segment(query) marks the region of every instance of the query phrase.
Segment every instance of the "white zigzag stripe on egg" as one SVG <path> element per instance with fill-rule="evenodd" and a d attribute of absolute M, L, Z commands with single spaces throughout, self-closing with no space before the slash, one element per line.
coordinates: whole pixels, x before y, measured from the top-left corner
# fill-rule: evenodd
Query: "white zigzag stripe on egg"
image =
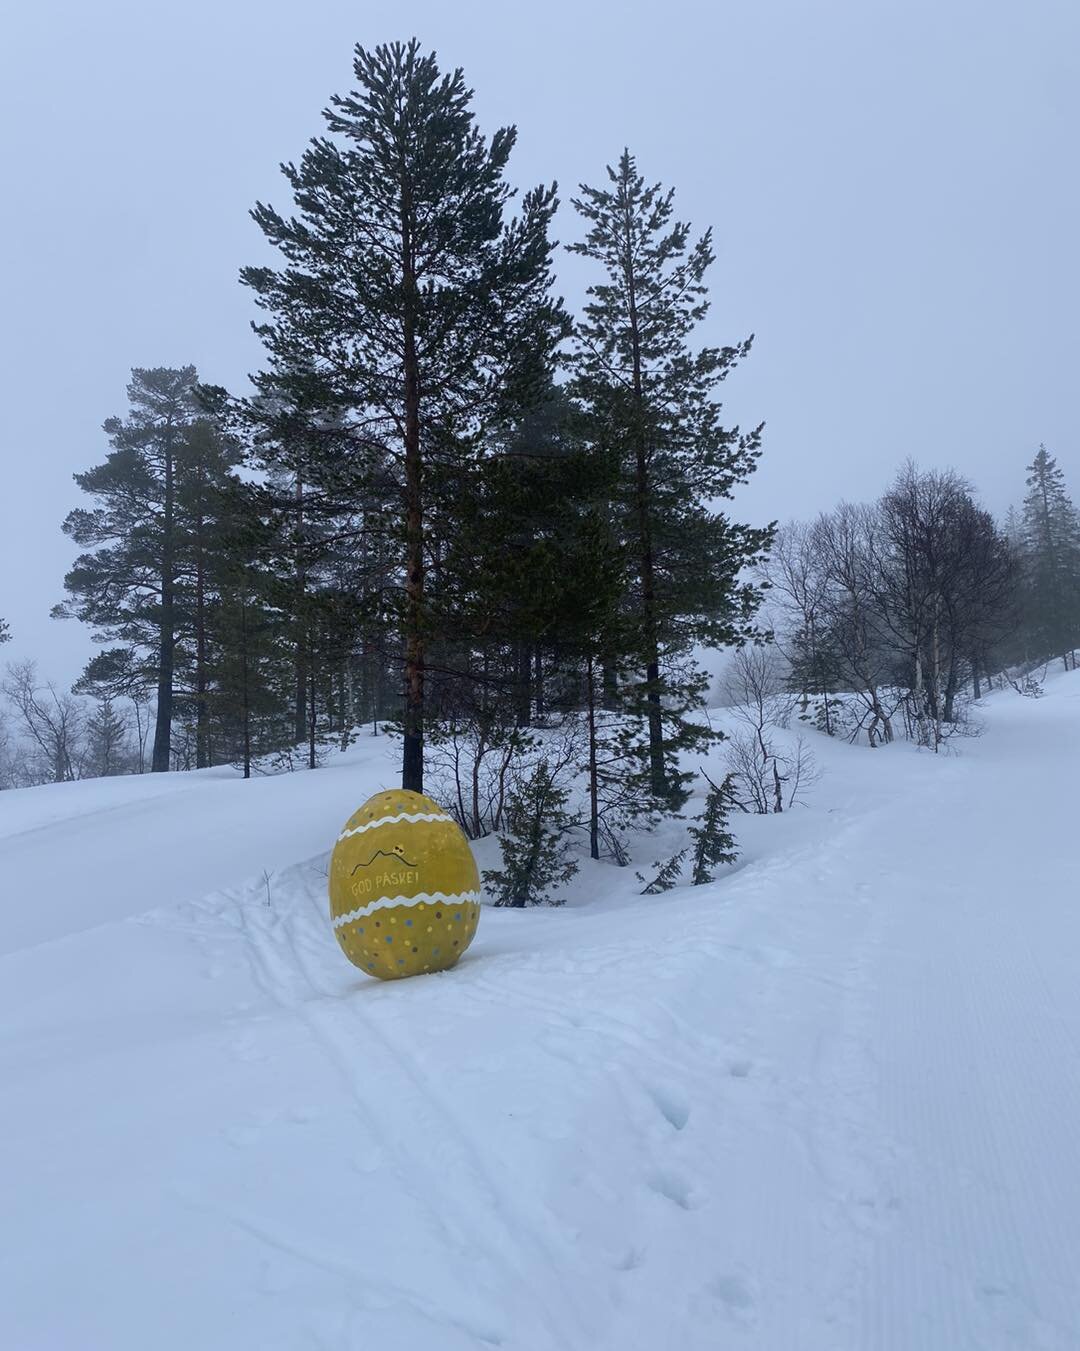
<path fill-rule="evenodd" d="M 364 823 L 351 829 L 346 829 L 338 838 L 338 842 L 381 826 L 403 822 L 409 823 L 443 821 L 450 821 L 454 819 L 444 813 L 400 813 L 400 814 L 388 816 Z"/>
<path fill-rule="evenodd" d="M 422 903 L 451 905 L 455 903 L 481 903 L 481 896 L 479 892 L 468 891 L 449 895 L 441 892 L 429 893 L 421 893 L 412 897 L 397 896 L 393 897 L 382 897 L 364 906 L 333 918 L 333 927 L 338 928 L 366 917 L 378 910 L 393 907 L 413 907 Z"/>

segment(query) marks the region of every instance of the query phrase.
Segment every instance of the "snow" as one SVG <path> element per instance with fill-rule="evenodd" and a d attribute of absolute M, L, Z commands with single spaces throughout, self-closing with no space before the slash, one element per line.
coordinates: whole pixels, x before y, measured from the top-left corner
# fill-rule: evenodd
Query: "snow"
<path fill-rule="evenodd" d="M 760 1351 L 1069 1351 L 1080 1346 L 1080 1009 L 1075 773 L 1080 757 L 1080 675 L 1061 675 L 1038 701 L 999 693 L 984 706 L 985 735 L 940 758 L 901 746 L 871 752 L 813 738 L 824 773 L 803 811 L 737 822 L 743 860 L 715 885 L 641 898 L 632 871 L 583 863 L 571 905 L 522 913 L 486 909 L 476 941 L 456 971 L 389 985 L 368 980 L 344 961 L 328 925 L 324 878 L 328 849 L 349 812 L 392 777 L 392 745 L 370 739 L 324 770 L 245 782 L 220 771 L 95 782 L 0 794 L 0 1214 L 0 1346 L 17 1351 L 300 1351 L 300 1347 L 394 1351 L 699 1351 L 744 1347 Z M 643 869 L 675 840 L 636 842 Z"/>

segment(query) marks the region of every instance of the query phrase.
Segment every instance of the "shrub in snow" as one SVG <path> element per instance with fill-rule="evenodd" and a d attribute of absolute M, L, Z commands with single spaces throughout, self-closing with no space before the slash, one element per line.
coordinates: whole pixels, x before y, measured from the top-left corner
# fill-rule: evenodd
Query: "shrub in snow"
<path fill-rule="evenodd" d="M 693 864 L 692 881 L 695 886 L 713 881 L 713 869 L 723 864 L 734 862 L 737 857 L 734 837 L 727 826 L 733 800 L 733 776 L 730 772 L 719 786 L 709 780 L 709 791 L 699 825 L 689 827 L 689 833 L 693 842 Z"/>
<path fill-rule="evenodd" d="M 653 865 L 657 870 L 652 879 L 646 882 L 645 876 L 641 872 L 636 873 L 638 880 L 646 883 L 640 894 L 645 895 L 659 894 L 668 891 L 677 884 L 682 868 L 683 862 L 690 849 L 684 848 L 663 862 L 658 862 Z"/>
<path fill-rule="evenodd" d="M 557 783 L 549 766 L 542 762 L 511 789 L 505 813 L 506 830 L 499 836 L 502 853 L 503 868 L 484 872 L 484 883 L 494 891 L 496 905 L 518 908 L 542 903 L 561 904 L 565 898 L 554 897 L 551 893 L 567 882 L 578 870 L 578 863 L 570 857 L 564 834 L 570 824 L 566 810 L 568 792 Z"/>

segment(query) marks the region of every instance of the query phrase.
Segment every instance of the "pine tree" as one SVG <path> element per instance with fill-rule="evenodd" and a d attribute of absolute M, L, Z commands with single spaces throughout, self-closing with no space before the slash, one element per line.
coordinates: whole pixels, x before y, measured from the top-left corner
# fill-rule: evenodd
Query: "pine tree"
<path fill-rule="evenodd" d="M 235 518 L 242 498 L 234 471 L 239 459 L 239 446 L 214 418 L 200 415 L 185 431 L 179 450 L 177 468 L 177 515 L 180 526 L 180 546 L 177 551 L 177 570 L 184 632 L 190 635 L 188 643 L 181 649 L 182 665 L 194 718 L 196 768 L 212 765 L 210 737 L 210 651 L 215 608 L 219 604 L 214 581 L 237 526 Z"/>
<path fill-rule="evenodd" d="M 1063 472 L 1042 445 L 1029 468 L 1027 483 L 1029 491 L 1022 504 L 1025 626 L 1034 654 L 1041 659 L 1060 654 L 1068 667 L 1070 654 L 1080 643 L 1080 515 L 1067 494 Z"/>
<path fill-rule="evenodd" d="M 391 498 L 396 479 L 392 455 L 372 445 L 358 449 L 347 419 L 317 402 L 326 393 L 319 380 L 297 367 L 277 391 L 246 403 L 230 400 L 225 390 L 203 391 L 214 407 L 227 414 L 246 442 L 246 462 L 257 474 L 257 483 L 248 485 L 247 509 L 272 532 L 273 544 L 265 550 L 265 560 L 274 577 L 276 605 L 288 616 L 292 649 L 292 744 L 312 742 L 312 705 L 321 657 L 315 642 L 318 616 L 325 616 L 324 592 L 333 596 L 337 676 L 350 690 L 349 704 L 360 721 L 390 717 L 399 707 L 390 694 L 401 656 L 397 606 L 401 555 Z"/>
<path fill-rule="evenodd" d="M 566 809 L 568 791 L 557 784 L 548 765 L 542 762 L 510 794 L 505 832 L 500 835 L 502 869 L 485 871 L 483 881 L 495 891 L 495 905 L 519 908 L 543 903 L 560 904 L 550 893 L 565 884 L 578 870 L 578 863 L 571 858 L 564 836 L 568 823 Z"/>
<path fill-rule="evenodd" d="M 245 779 L 250 778 L 256 759 L 281 748 L 287 738 L 287 693 L 282 677 L 288 672 L 287 654 L 282 639 L 285 628 L 280 615 L 266 602 L 265 579 L 256 567 L 238 557 L 224 568 L 220 583 L 220 602 L 215 619 L 213 654 L 209 664 L 208 698 L 212 723 L 224 747 L 224 755 L 241 768 Z"/>
<path fill-rule="evenodd" d="M 0 618 L 0 644 L 10 641 L 11 635 L 9 627 L 6 621 L 2 618 Z"/>
<path fill-rule="evenodd" d="M 54 615 L 76 617 L 94 627 L 96 639 L 119 641 L 128 656 L 107 658 L 109 670 L 125 667 L 129 680 L 156 694 L 156 721 L 152 757 L 153 771 L 169 770 L 178 685 L 193 671 L 199 699 L 199 636 L 205 623 L 205 572 L 207 555 L 217 534 L 216 505 L 231 481 L 236 452 L 207 420 L 198 401 L 195 368 L 134 369 L 128 391 L 130 410 L 126 419 L 109 418 L 103 426 L 113 448 L 103 463 L 74 477 L 78 486 L 96 501 L 93 509 L 74 509 L 65 520 L 63 530 L 85 550 L 64 580 L 69 599 L 54 609 Z M 86 676 L 96 680 L 102 657 L 102 653 L 88 665 Z"/>
<path fill-rule="evenodd" d="M 367 463 L 372 483 L 385 470 L 381 510 L 397 545 L 397 577 L 386 588 L 394 631 L 401 634 L 405 689 L 402 785 L 422 791 L 427 649 L 432 637 L 426 579 L 432 550 L 443 536 L 442 508 L 487 425 L 527 395 L 564 328 L 561 310 L 551 299 L 549 223 L 555 208 L 554 188 L 527 192 L 517 219 L 504 219 L 511 192 L 503 177 L 516 132 L 502 128 L 488 143 L 474 126 L 470 94 L 460 69 L 446 76 L 415 40 L 355 52 L 356 91 L 334 99 L 325 115 L 330 135 L 313 141 L 297 166 L 284 166 L 299 214 L 287 220 L 268 205 L 257 205 L 253 217 L 288 262 L 284 269 L 248 268 L 241 274 L 270 318 L 258 328 L 270 354 L 271 370 L 255 378 L 264 398 L 295 402 L 299 388 L 307 405 L 337 416 L 348 435 L 355 459 Z"/>
<path fill-rule="evenodd" d="M 676 768 L 679 752 L 707 744 L 711 733 L 687 717 L 700 704 L 707 681 L 686 659 L 694 644 L 725 645 L 747 635 L 761 596 L 756 586 L 739 580 L 743 568 L 760 558 L 772 532 L 734 524 L 713 508 L 752 472 L 760 453 L 761 427 L 745 434 L 721 426 L 716 387 L 750 350 L 750 339 L 728 348 L 691 347 L 692 334 L 708 310 L 704 276 L 713 259 L 710 231 L 691 244 L 689 226 L 673 219 L 673 192 L 647 185 L 628 150 L 608 173 L 611 186 L 600 190 L 583 185 L 575 206 L 589 227 L 585 240 L 570 249 L 600 265 L 605 278 L 592 284 L 573 359 L 575 392 L 592 414 L 595 437 L 620 457 L 618 528 L 635 561 L 627 608 L 636 619 L 635 657 L 645 677 L 623 692 L 624 706 L 637 703 L 646 720 L 648 781 L 653 797 L 676 808 L 685 800 L 688 776 Z"/>
<path fill-rule="evenodd" d="M 513 703 L 518 727 L 530 726 L 536 706 L 543 704 L 543 663 L 550 660 L 575 597 L 565 594 L 569 572 L 590 565 L 576 553 L 572 537 L 583 515 L 610 492 L 610 475 L 578 433 L 576 411 L 562 390 L 551 384 L 543 401 L 495 430 L 467 488 L 457 494 L 454 506 L 457 518 L 440 558 L 440 571 L 448 583 L 434 603 L 444 608 L 440 628 L 455 635 L 455 646 L 485 651 L 486 684 L 496 679 Z M 467 664 L 459 650 L 456 663 L 460 669 Z"/>
<path fill-rule="evenodd" d="M 665 860 L 654 864 L 655 873 L 648 881 L 640 871 L 636 873 L 637 878 L 645 884 L 640 894 L 645 895 L 661 894 L 673 888 L 677 883 L 682 870 L 684 860 L 689 849 L 684 847 Z"/>
<path fill-rule="evenodd" d="M 733 835 L 727 827 L 732 801 L 733 775 L 729 773 L 718 787 L 708 778 L 709 788 L 704 811 L 697 826 L 691 826 L 688 831 L 693 841 L 692 868 L 692 884 L 699 885 L 713 881 L 713 868 L 735 861 L 738 856 Z"/>

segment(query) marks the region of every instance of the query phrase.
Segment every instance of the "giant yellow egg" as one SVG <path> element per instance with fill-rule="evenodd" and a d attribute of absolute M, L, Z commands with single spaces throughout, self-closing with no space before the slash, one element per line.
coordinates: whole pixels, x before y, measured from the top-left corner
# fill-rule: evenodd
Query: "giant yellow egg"
<path fill-rule="evenodd" d="M 330 912 L 335 935 L 349 961 L 379 979 L 391 979 L 447 969 L 455 965 L 475 936 L 480 910 L 480 879 L 469 844 L 457 823 L 430 798 L 411 791 L 391 790 L 375 794 L 348 820 L 333 849 L 329 873 Z"/>

